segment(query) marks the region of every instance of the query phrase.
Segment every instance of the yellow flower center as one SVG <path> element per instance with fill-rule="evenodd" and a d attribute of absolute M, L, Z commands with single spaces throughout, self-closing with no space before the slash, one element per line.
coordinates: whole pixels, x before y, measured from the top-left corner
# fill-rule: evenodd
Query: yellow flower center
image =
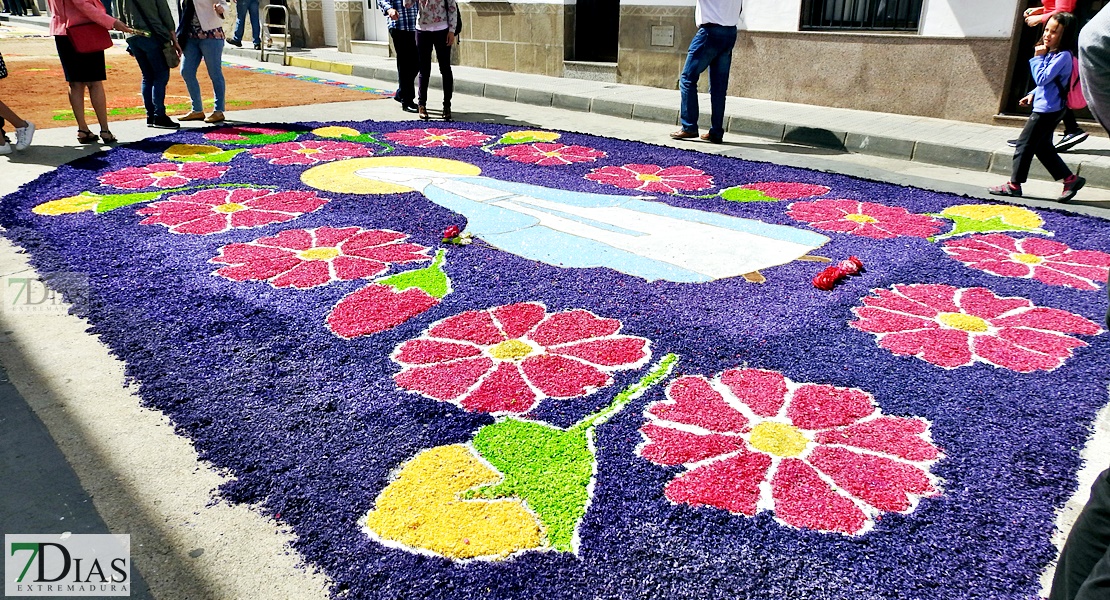
<path fill-rule="evenodd" d="M 656 175 L 652 174 L 638 174 L 636 178 L 637 180 L 645 182 L 655 182 L 662 181 L 662 178 Z"/>
<path fill-rule="evenodd" d="M 227 203 L 213 207 L 213 210 L 223 213 L 232 213 L 244 210 L 248 208 L 247 206 L 239 203 Z"/>
<path fill-rule="evenodd" d="M 1034 265 L 1042 263 L 1044 259 L 1037 255 L 1026 253 L 1017 253 L 1011 255 L 1012 259 L 1022 263 Z"/>
<path fill-rule="evenodd" d="M 877 222 L 878 220 L 870 216 L 858 213 L 845 215 L 845 219 L 858 223 L 862 224 L 873 223 Z"/>
<path fill-rule="evenodd" d="M 355 129 L 347 127 L 332 126 L 328 126 L 315 129 L 311 132 L 319 137 L 338 138 L 345 136 L 356 136 L 361 135 L 359 131 Z"/>
<path fill-rule="evenodd" d="M 168 159 L 195 156 L 200 155 L 217 153 L 222 150 L 218 147 L 207 145 L 179 144 L 175 144 L 166 150 L 162 155 Z"/>
<path fill-rule="evenodd" d="M 297 256 L 304 260 L 329 260 L 339 255 L 340 251 L 334 247 L 320 247 L 299 251 L 297 252 Z"/>
<path fill-rule="evenodd" d="M 157 172 L 150 173 L 154 178 L 161 178 L 174 176 L 178 175 L 178 171 L 161 171 Z"/>
<path fill-rule="evenodd" d="M 799 428 L 788 424 L 766 421 L 755 426 L 751 433 L 750 442 L 753 447 L 764 452 L 778 456 L 787 457 L 798 456 L 803 452 L 809 441 Z"/>
<path fill-rule="evenodd" d="M 551 151 L 543 153 L 545 157 L 557 157 L 561 154 L 557 151 Z"/>
<path fill-rule="evenodd" d="M 295 151 L 296 153 L 300 153 L 304 155 L 308 155 L 315 154 L 321 152 L 321 149 L 309 148 L 303 148 Z"/>
<path fill-rule="evenodd" d="M 946 326 L 951 328 L 969 332 L 983 333 L 989 330 L 989 325 L 984 319 L 963 313 L 941 313 L 938 317 L 939 322 Z"/>
<path fill-rule="evenodd" d="M 495 358 L 502 360 L 512 360 L 517 361 L 521 360 L 529 355 L 533 352 L 533 348 L 526 343 L 516 339 L 510 339 L 493 346 L 490 350 L 490 354 Z"/>
<path fill-rule="evenodd" d="M 425 138 L 429 141 L 441 141 L 448 140 L 450 136 L 442 135 L 432 135 Z"/>

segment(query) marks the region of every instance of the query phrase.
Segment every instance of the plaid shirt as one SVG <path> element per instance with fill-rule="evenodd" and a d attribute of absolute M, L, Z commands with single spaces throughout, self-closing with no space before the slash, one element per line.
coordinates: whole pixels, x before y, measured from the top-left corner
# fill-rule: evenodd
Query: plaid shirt
<path fill-rule="evenodd" d="M 403 0 L 377 0 L 377 4 L 380 9 L 385 15 L 391 7 L 396 10 L 398 14 L 398 20 L 395 21 L 387 17 L 387 26 L 391 29 L 395 28 L 404 31 L 415 31 L 418 14 L 418 5 L 414 4 L 410 8 L 405 8 Z"/>

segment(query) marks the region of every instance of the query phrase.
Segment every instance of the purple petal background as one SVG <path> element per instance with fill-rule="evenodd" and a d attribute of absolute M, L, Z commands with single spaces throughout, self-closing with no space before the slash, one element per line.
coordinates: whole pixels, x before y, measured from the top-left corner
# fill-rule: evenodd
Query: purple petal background
<path fill-rule="evenodd" d="M 300 292 L 212 277 L 217 247 L 295 228 L 354 225 L 407 232 L 415 242 L 438 247 L 441 230 L 464 219 L 416 194 L 360 196 L 318 192 L 333 201 L 320 210 L 286 223 L 207 236 L 173 235 L 161 226 L 139 226 L 138 205 L 104 213 L 43 217 L 29 212 L 33 205 L 85 191 L 118 192 L 98 185 L 96 173 L 155 162 L 171 143 L 207 143 L 195 129 L 148 140 L 66 165 L 5 198 L 0 215 L 6 236 L 32 253 L 32 264 L 71 300 L 80 300 L 65 273 L 88 274 L 88 299 L 75 308 L 139 381 L 142 401 L 172 417 L 180 433 L 192 439 L 202 458 L 237 477 L 220 490 L 230 501 L 257 503 L 297 532 L 296 549 L 336 581 L 333 592 L 348 598 L 528 598 L 542 596 L 587 598 L 1031 598 L 1039 591 L 1038 575 L 1056 553 L 1049 541 L 1055 512 L 1073 491 L 1079 452 L 1096 412 L 1107 401 L 1107 334 L 1091 337 L 1060 370 L 1023 375 L 979 364 L 950 371 L 880 349 L 871 335 L 850 328 L 851 310 L 870 289 L 902 282 L 984 287 L 1103 322 L 1106 294 L 987 275 L 945 256 L 938 243 L 911 237 L 884 241 L 824 232 L 832 241 L 814 253 L 838 259 L 859 255 L 868 270 L 823 293 L 809 282 L 825 265 L 800 261 L 766 270 L 767 284 L 754 285 L 737 278 L 698 285 L 645 281 L 606 269 L 559 269 L 476 244 L 448 250 L 446 269 L 456 291 L 427 313 L 380 335 L 345 342 L 326 331 L 323 319 L 335 301 L 363 284 L 353 281 Z M 934 467 L 945 494 L 924 500 L 912 515 L 884 515 L 873 532 L 858 538 L 789 529 L 764 513 L 749 519 L 715 509 L 673 505 L 663 497 L 663 487 L 680 469 L 655 466 L 635 456 L 644 405 L 664 397 L 658 386 L 597 431 L 599 471 L 594 499 L 581 526 L 581 554 L 529 553 L 510 561 L 460 564 L 380 546 L 360 532 L 359 523 L 396 467 L 424 448 L 465 441 L 490 418 L 400 391 L 392 380 L 391 349 L 434 321 L 467 310 L 534 299 L 556 311 L 580 307 L 624 322 L 624 332 L 650 338 L 657 356 L 674 351 L 682 358 L 676 372 L 709 375 L 737 365 L 777 370 L 796 381 L 856 387 L 872 392 L 886 414 L 929 418 L 934 439 L 947 456 Z M 719 188 L 763 181 L 796 181 L 830 186 L 828 196 L 898 205 L 921 214 L 976 200 L 843 176 L 564 132 L 559 142 L 593 147 L 610 153 L 601 161 L 553 167 L 523 165 L 473 149 L 398 147 L 392 155 L 449 157 L 479 165 L 486 176 L 581 191 L 639 194 L 586 180 L 583 175 L 600 166 L 633 163 L 692 166 L 712 174 Z M 1110 231 L 1100 219 L 1037 209 L 1056 239 L 1077 248 L 1110 251 Z M 804 228 L 785 214 L 788 203 L 743 203 L 658 196 L 660 202 Z M 267 183 L 298 190 L 304 167 L 271 165 L 240 153 L 221 182 Z M 544 402 L 536 416 L 563 426 L 575 421 L 643 374 L 619 373 L 615 385 L 583 400 Z M 378 133 L 420 127 L 410 122 L 330 123 Z M 521 128 L 456 123 L 495 136 Z"/>

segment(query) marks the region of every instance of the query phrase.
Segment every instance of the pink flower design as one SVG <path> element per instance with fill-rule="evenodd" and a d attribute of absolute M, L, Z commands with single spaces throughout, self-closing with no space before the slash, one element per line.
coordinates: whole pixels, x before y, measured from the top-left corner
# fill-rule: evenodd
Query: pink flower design
<path fill-rule="evenodd" d="M 168 200 L 153 203 L 137 211 L 138 215 L 148 215 L 140 224 L 158 224 L 167 226 L 172 233 L 202 235 L 222 232 L 232 228 L 251 228 L 290 220 L 308 212 L 315 211 L 327 203 L 327 199 L 319 198 L 315 192 L 288 191 L 248 188 L 220 189 L 203 190 L 192 194 L 171 196 Z"/>
<path fill-rule="evenodd" d="M 1091 250 L 1073 250 L 1064 243 L 1038 238 L 1016 239 L 1001 232 L 985 235 L 977 235 L 959 240 L 950 240 L 943 245 L 944 251 L 967 266 L 1000 276 L 1034 279 L 1050 285 L 1066 286 L 1083 290 L 1099 290 L 1099 283 L 1106 282 L 1110 265 L 1110 254 Z"/>
<path fill-rule="evenodd" d="M 505 157 L 512 161 L 543 166 L 558 166 L 581 162 L 591 162 L 608 155 L 604 152 L 578 145 L 567 145 L 559 143 L 531 143 L 513 145 L 500 148 L 494 151 L 496 155 Z"/>
<path fill-rule="evenodd" d="M 807 222 L 812 226 L 824 230 L 863 236 L 878 239 L 888 239 L 903 236 L 927 238 L 936 234 L 944 227 L 944 222 L 930 216 L 911 213 L 902 207 L 893 207 L 875 203 L 841 199 L 828 199 L 808 202 L 796 202 L 789 206 L 788 214 L 796 220 Z"/>
<path fill-rule="evenodd" d="M 491 136 L 477 131 L 457 129 L 428 128 L 422 129 L 402 130 L 385 134 L 385 138 L 401 145 L 424 148 L 440 147 L 444 146 L 456 148 L 479 146 L 489 140 Z"/>
<path fill-rule="evenodd" d="M 759 191 L 772 198 L 780 200 L 790 200 L 823 195 L 830 191 L 829 187 L 825 186 L 793 182 L 760 182 L 758 183 L 746 184 L 738 187 L 745 189 Z"/>
<path fill-rule="evenodd" d="M 349 158 L 370 156 L 373 152 L 371 148 L 361 144 L 339 141 L 325 141 L 315 140 L 299 142 L 298 141 L 272 144 L 250 150 L 252 157 L 269 159 L 270 164 L 281 165 L 304 165 Z"/>
<path fill-rule="evenodd" d="M 229 167 L 203 162 L 172 163 L 166 162 L 150 164 L 142 167 L 128 167 L 102 175 L 98 177 L 101 184 L 124 189 L 138 189 L 147 187 L 170 188 L 183 186 L 194 180 L 207 180 L 219 178 L 225 174 Z"/>
<path fill-rule="evenodd" d="M 627 164 L 622 166 L 607 166 L 596 169 L 585 175 L 587 179 L 622 188 L 654 193 L 674 194 L 680 191 L 694 191 L 706 189 L 713 186 L 713 179 L 703 171 L 687 166 L 674 166 L 664 168 L 656 165 L 640 164 Z"/>
<path fill-rule="evenodd" d="M 263 237 L 247 243 L 234 243 L 223 246 L 210 262 L 229 265 L 218 269 L 214 274 L 238 281 L 267 281 L 276 288 L 290 287 L 304 289 L 323 285 L 338 281 L 374 277 L 385 273 L 391 265 L 430 260 L 428 247 L 417 244 L 403 242 L 409 236 L 392 230 L 369 230 L 356 227 L 335 228 L 320 227 L 313 229 L 296 229 L 283 231 L 272 237 Z"/>
<path fill-rule="evenodd" d="M 664 487 L 666 497 L 676 503 L 709 506 L 748 516 L 770 509 L 778 521 L 794 527 L 856 535 L 867 532 L 883 512 L 911 513 L 921 498 L 940 493 L 930 468 L 942 455 L 931 439 L 927 420 L 884 415 L 870 394 L 859 389 L 809 383 L 795 383 L 776 371 L 734 368 L 711 380 L 700 376 L 680 376 L 667 387 L 667 399 L 649 405 L 644 412 L 648 420 L 640 429 L 646 440 L 637 450 L 640 456 L 656 464 L 687 467 Z"/>
<path fill-rule="evenodd" d="M 213 141 L 244 141 L 248 139 L 252 136 L 278 136 L 292 133 L 285 130 L 261 127 L 243 126 L 234 126 L 232 127 L 223 127 L 204 134 L 205 139 Z"/>
<path fill-rule="evenodd" d="M 649 341 L 645 338 L 618 334 L 622 326 L 619 320 L 602 318 L 584 310 L 572 310 L 549 314 L 543 304 L 527 302 L 462 313 L 434 324 L 419 337 L 399 345 L 391 357 L 404 368 L 393 378 L 402 387 L 440 401 L 450 402 L 467 410 L 498 414 L 527 412 L 545 398 L 570 398 L 584 396 L 612 383 L 611 372 L 640 367 L 650 359 Z"/>
<path fill-rule="evenodd" d="M 980 362 L 1025 373 L 1039 370 L 1050 371 L 1060 367 L 1076 348 L 1086 346 L 1085 342 L 1065 334 L 1097 335 L 1103 331 L 1098 324 L 1078 315 L 1062 310 L 1037 306 L 1027 299 L 1015 297 L 999 297 L 986 288 L 960 288 L 938 284 L 898 284 L 889 289 L 874 289 L 873 295 L 863 298 L 863 306 L 851 309 L 858 319 L 849 323 L 852 327 L 875 335 L 880 346 L 898 355 L 914 356 L 938 366 L 950 369 Z"/>

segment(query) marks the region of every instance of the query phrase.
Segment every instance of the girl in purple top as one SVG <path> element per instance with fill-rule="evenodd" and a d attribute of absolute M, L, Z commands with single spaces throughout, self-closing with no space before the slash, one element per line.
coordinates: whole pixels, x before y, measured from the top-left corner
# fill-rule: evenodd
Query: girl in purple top
<path fill-rule="evenodd" d="M 453 76 L 451 68 L 451 48 L 454 44 L 459 20 L 456 0 L 403 0 L 406 9 L 416 3 L 419 9 L 415 28 L 415 36 L 418 64 L 417 92 L 418 116 L 426 121 L 429 117 L 426 107 L 431 64 L 431 54 L 434 47 L 441 75 L 444 99 L 442 116 L 445 121 L 452 121 L 451 102 L 453 87 Z"/>
<path fill-rule="evenodd" d="M 1030 62 L 1033 78 L 1038 87 L 1018 103 L 1024 106 L 1032 105 L 1032 112 L 1018 140 L 1013 159 L 1011 178 L 1007 183 L 989 188 L 989 193 L 1002 196 L 1022 196 L 1021 184 L 1025 182 L 1034 155 L 1041 161 L 1055 180 L 1063 180 L 1063 190 L 1059 198 L 1061 202 L 1070 201 L 1085 184 L 1085 178 L 1074 175 L 1061 158 L 1052 143 L 1053 134 L 1066 109 L 1066 101 L 1076 49 L 1077 21 L 1071 13 L 1056 13 L 1046 24 L 1041 45 L 1037 46 Z"/>

